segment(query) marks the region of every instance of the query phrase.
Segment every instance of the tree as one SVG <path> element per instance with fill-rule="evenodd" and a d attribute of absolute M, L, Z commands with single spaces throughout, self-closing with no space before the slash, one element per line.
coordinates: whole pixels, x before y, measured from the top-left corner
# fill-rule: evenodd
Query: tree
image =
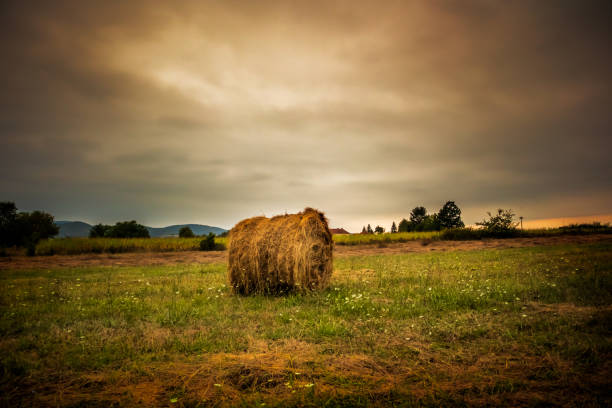
<path fill-rule="evenodd" d="M 395 221 L 393 221 L 390 232 L 392 233 L 396 233 L 397 231 L 397 227 Z"/>
<path fill-rule="evenodd" d="M 510 235 L 516 231 L 518 223 L 514 222 L 514 214 L 510 208 L 506 210 L 499 208 L 496 215 L 492 215 L 489 211 L 487 213 L 490 219 L 486 219 L 481 222 L 477 222 L 476 225 L 482 226 L 486 231 L 492 235 Z"/>
<path fill-rule="evenodd" d="M 420 231 L 439 231 L 441 228 L 439 220 L 438 214 L 434 214 L 430 215 L 427 215 L 420 224 L 415 227 L 415 230 Z"/>
<path fill-rule="evenodd" d="M 17 220 L 22 237 L 27 241 L 32 241 L 36 243 L 41 240 L 56 236 L 59 232 L 59 227 L 54 222 L 54 217 L 47 213 L 40 211 L 34 211 L 30 213 L 24 212 L 19 213 Z"/>
<path fill-rule="evenodd" d="M 118 222 L 112 227 L 109 230 L 105 236 L 116 238 L 150 238 L 150 235 L 148 229 L 142 225 L 138 224 L 135 220 L 131 220 L 133 221 Z"/>
<path fill-rule="evenodd" d="M 372 234 L 374 233 L 369 223 L 367 226 L 367 232 L 368 234 Z"/>
<path fill-rule="evenodd" d="M 464 224 L 461 219 L 461 211 L 454 201 L 447 201 L 444 205 L 440 210 L 438 214 L 438 220 L 441 227 L 447 229 L 464 227 Z"/>
<path fill-rule="evenodd" d="M 410 221 L 415 225 L 422 223 L 427 215 L 427 211 L 425 207 L 419 206 L 414 208 L 411 212 L 410 217 Z"/>
<path fill-rule="evenodd" d="M 398 227 L 398 232 L 409 232 L 411 229 L 411 225 L 409 221 L 404 218 L 404 219 L 401 220 Z"/>
<path fill-rule="evenodd" d="M 27 247 L 27 255 L 34 255 L 36 244 L 41 240 L 56 236 L 59 232 L 59 228 L 54 222 L 53 216 L 42 211 L 24 212 L 17 213 L 17 208 L 13 202 L 0 202 L 0 247 L 17 246 L 23 246 Z"/>
<path fill-rule="evenodd" d="M 31 256 L 35 255 L 35 249 L 36 245 L 40 240 L 47 239 L 56 235 L 59 233 L 59 228 L 54 222 L 54 217 L 47 213 L 40 211 L 33 211 L 32 213 L 22 212 L 17 215 L 17 229 L 18 245 L 24 245 L 27 249 L 27 254 Z"/>
<path fill-rule="evenodd" d="M 189 226 L 183 226 L 179 231 L 179 237 L 182 238 L 192 238 L 195 236 L 193 232 Z"/>
<path fill-rule="evenodd" d="M 17 245 L 16 240 L 16 230 L 17 208 L 13 202 L 0 202 L 0 248 L 2 248 Z"/>
<path fill-rule="evenodd" d="M 89 232 L 89 238 L 99 238 L 107 236 L 112 228 L 110 225 L 105 225 L 100 223 L 93 226 L 92 227 Z"/>
<path fill-rule="evenodd" d="M 374 230 L 375 233 L 377 234 L 381 234 L 385 232 L 385 229 L 379 225 L 377 225 Z"/>
<path fill-rule="evenodd" d="M 367 231 L 365 226 L 363 226 L 363 228 L 361 232 L 361 234 L 367 234 Z"/>

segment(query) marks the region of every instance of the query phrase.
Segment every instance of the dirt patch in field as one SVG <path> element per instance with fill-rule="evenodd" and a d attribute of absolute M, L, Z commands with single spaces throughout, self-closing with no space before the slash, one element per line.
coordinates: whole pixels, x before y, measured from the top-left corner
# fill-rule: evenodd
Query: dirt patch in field
<path fill-rule="evenodd" d="M 61 255 L 32 257 L 20 256 L 12 256 L 0 258 L 0 269 L 39 269 L 65 267 L 129 266 L 144 266 L 213 263 L 222 263 L 227 262 L 227 251 L 183 251 L 181 252 L 147 252 L 108 254 Z M 388 243 L 381 247 L 375 244 L 350 246 L 336 245 L 334 249 L 334 256 L 339 257 L 372 255 L 414 253 L 442 251 L 515 248 L 548 245 L 582 244 L 600 242 L 612 242 L 612 235 L 606 234 L 597 234 L 593 235 L 574 235 L 547 237 L 496 239 L 492 239 L 468 241 L 413 241 L 401 243 Z"/>
<path fill-rule="evenodd" d="M 551 405 L 553 400 L 561 405 L 594 405 L 594 396 L 601 395 L 608 385 L 609 364 L 604 364 L 601 369 L 579 377 L 572 374 L 572 365 L 553 356 L 523 356 L 519 359 L 511 353 L 486 354 L 468 363 L 458 363 L 450 357 L 430 353 L 425 345 L 417 347 L 413 361 L 400 361 L 357 354 L 328 355 L 318 346 L 293 340 L 272 343 L 268 350 L 233 353 L 218 353 L 167 362 L 151 363 L 140 368 L 140 373 L 131 375 L 122 370 L 104 370 L 77 375 L 70 372 L 50 377 L 47 382 L 36 382 L 30 377 L 5 396 L 7 401 L 18 401 L 29 406 L 156 406 L 264 406 L 264 401 L 269 405 L 308 406 L 321 405 L 324 401 L 347 402 L 350 395 L 358 395 L 362 405 L 385 406 L 409 402 L 447 402 L 439 405 L 514 406 Z M 545 373 L 557 373 L 549 378 Z"/>
<path fill-rule="evenodd" d="M 23 256 L 12 256 L 0 258 L 0 269 L 39 269 L 64 267 L 68 268 L 108 266 L 149 266 L 206 263 L 223 263 L 227 261 L 227 251 L 183 251 L 179 252 L 146 252 L 111 254 L 58 255 L 29 257 Z"/>

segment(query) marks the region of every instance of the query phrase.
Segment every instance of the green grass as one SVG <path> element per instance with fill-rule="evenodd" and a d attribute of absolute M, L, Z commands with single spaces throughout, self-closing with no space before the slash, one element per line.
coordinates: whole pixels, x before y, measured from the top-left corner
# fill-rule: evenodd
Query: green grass
<path fill-rule="evenodd" d="M 513 406 L 546 404 L 577 405 L 605 405 L 610 403 L 610 364 L 612 353 L 612 244 L 604 244 L 337 258 L 331 286 L 322 292 L 281 297 L 235 297 L 227 287 L 225 264 L 147 267 L 68 268 L 49 270 L 4 270 L 0 278 L 0 399 L 3 405 L 58 405 L 71 406 L 133 404 L 192 406 L 203 405 L 331 406 L 488 404 Z"/>

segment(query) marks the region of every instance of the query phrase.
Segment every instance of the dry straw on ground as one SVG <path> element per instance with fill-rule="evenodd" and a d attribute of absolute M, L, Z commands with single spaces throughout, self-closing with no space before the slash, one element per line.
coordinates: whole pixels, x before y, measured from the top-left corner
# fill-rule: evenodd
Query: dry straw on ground
<path fill-rule="evenodd" d="M 306 208 L 302 213 L 283 215 L 270 218 L 256 217 L 241 221 L 230 231 L 228 244 L 229 252 L 228 270 L 230 283 L 236 293 L 244 294 L 259 293 L 277 294 L 295 290 L 314 290 L 324 288 L 328 283 L 332 273 L 332 258 L 333 242 L 324 214 L 312 208 Z"/>

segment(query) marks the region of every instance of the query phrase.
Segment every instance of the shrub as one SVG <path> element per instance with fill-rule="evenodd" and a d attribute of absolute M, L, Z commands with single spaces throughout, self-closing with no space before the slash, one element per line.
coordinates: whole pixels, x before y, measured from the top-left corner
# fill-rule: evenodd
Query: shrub
<path fill-rule="evenodd" d="M 487 235 L 484 229 L 476 229 L 467 227 L 469 228 L 460 228 L 446 229 L 441 232 L 440 239 L 445 240 L 477 240 L 481 239 Z"/>
<path fill-rule="evenodd" d="M 505 210 L 501 208 L 497 210 L 497 214 L 493 215 L 488 211 L 489 219 L 486 219 L 481 222 L 477 222 L 476 225 L 482 226 L 486 236 L 497 237 L 505 237 L 517 235 L 518 230 L 517 229 L 518 223 L 514 221 L 515 214 L 509 209 Z"/>
<path fill-rule="evenodd" d="M 215 236 L 211 231 L 205 238 L 200 241 L 200 250 L 205 251 L 210 251 L 215 249 Z"/>
<path fill-rule="evenodd" d="M 592 223 L 572 224 L 565 226 L 558 227 L 561 233 L 573 235 L 577 234 L 596 233 L 612 233 L 612 228 L 608 222 L 603 224 L 599 222 L 594 222 Z"/>

